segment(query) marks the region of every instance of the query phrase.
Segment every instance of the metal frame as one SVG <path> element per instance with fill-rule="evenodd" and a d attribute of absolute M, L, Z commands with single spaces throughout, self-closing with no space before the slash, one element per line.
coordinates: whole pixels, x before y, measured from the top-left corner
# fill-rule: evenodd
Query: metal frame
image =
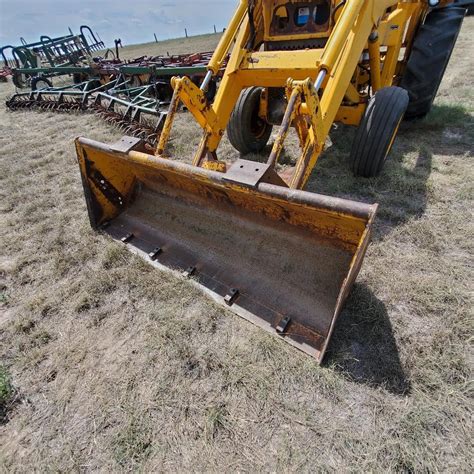
<path fill-rule="evenodd" d="M 36 91 L 16 93 L 6 101 L 6 106 L 12 110 L 35 108 L 62 111 L 92 110 L 107 122 L 116 126 L 125 133 L 141 138 L 152 147 L 156 147 L 158 137 L 163 127 L 172 93 L 170 82 L 171 76 L 190 74 L 196 81 L 205 76 L 206 68 L 202 65 L 211 57 L 211 53 L 195 53 L 197 54 L 165 57 L 141 58 L 125 63 L 114 60 L 104 60 L 97 64 L 97 68 L 62 67 L 22 70 L 31 74 L 49 73 L 49 77 L 55 74 L 76 73 L 93 78 L 78 84 L 57 87 L 47 87 Z"/>
<path fill-rule="evenodd" d="M 192 163 L 197 166 L 208 166 L 208 162 L 217 161 L 217 150 L 239 95 L 244 88 L 254 86 L 286 88 L 288 105 L 283 122 L 268 161 L 272 166 L 276 166 L 290 125 L 294 126 L 298 134 L 302 152 L 290 176 L 282 176 L 290 188 L 300 189 L 304 187 L 323 149 L 328 132 L 335 121 L 358 126 L 365 109 L 370 95 L 381 88 L 396 84 L 408 56 L 412 39 L 420 18 L 430 9 L 426 1 L 362 0 L 347 0 L 340 8 L 340 2 L 331 0 L 332 23 L 326 30 L 313 33 L 298 33 L 272 36 L 271 21 L 274 10 L 285 3 L 297 4 L 296 0 L 242 0 L 239 5 L 208 66 L 208 80 L 222 68 L 223 59 L 232 51 L 214 102 L 210 105 L 205 98 L 205 87 L 197 88 L 188 78 L 177 78 L 172 81 L 174 93 L 166 123 L 157 148 L 157 156 L 163 155 L 171 132 L 175 112 L 179 103 L 184 103 L 203 130 L 203 138 Z M 277 42 L 302 39 L 315 38 L 324 42 L 324 47 L 291 51 L 260 50 L 260 44 L 268 45 Z M 365 53 L 370 60 L 362 68 L 359 62 Z M 254 25 L 249 22 L 249 11 L 253 11 Z M 405 50 L 404 57 L 400 59 L 401 49 Z M 313 6 L 322 1 L 312 1 Z M 248 47 L 251 42 L 258 47 Z"/>
<path fill-rule="evenodd" d="M 80 33 L 75 36 L 70 29 L 70 34 L 53 38 L 43 34 L 38 42 L 28 43 L 22 37 L 20 46 L 6 45 L 0 49 L 0 53 L 5 64 L 4 75 L 13 75 L 19 87 L 22 83 L 21 77 L 31 77 L 39 75 L 46 77 L 53 77 L 66 74 L 72 74 L 77 72 L 90 73 L 81 69 L 87 67 L 87 62 L 92 61 L 92 53 L 97 52 L 105 48 L 105 44 L 96 35 L 89 26 L 83 24 L 80 28 Z M 11 50 L 11 58 L 7 58 L 4 51 Z M 86 38 L 86 33 L 89 39 Z"/>

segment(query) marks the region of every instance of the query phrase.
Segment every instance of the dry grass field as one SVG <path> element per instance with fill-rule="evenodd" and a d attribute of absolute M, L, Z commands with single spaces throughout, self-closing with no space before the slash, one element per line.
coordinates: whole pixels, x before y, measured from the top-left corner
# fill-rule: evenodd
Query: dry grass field
<path fill-rule="evenodd" d="M 433 111 L 423 122 L 404 124 L 384 173 L 374 180 L 353 179 L 346 162 L 354 131 L 340 126 L 331 135 L 332 142 L 312 176 L 307 190 L 381 204 L 374 237 L 361 273 L 337 325 L 325 362 L 321 368 L 310 358 L 214 304 L 186 280 L 152 268 L 121 246 L 90 230 L 72 139 L 79 135 L 114 142 L 121 135 L 92 115 L 0 111 L 0 216 L 0 471 L 28 472 L 131 471 L 213 472 L 217 471 L 376 472 L 472 472 L 472 384 L 473 180 L 472 152 L 474 140 L 474 17 L 466 20 Z M 219 37 L 215 36 L 127 48 L 126 55 L 211 49 Z M 191 123 L 181 114 L 180 133 L 173 142 L 173 153 L 186 157 L 198 138 Z M 13 92 L 12 84 L 0 84 L 0 101 Z M 226 142 L 224 152 L 233 153 Z"/>

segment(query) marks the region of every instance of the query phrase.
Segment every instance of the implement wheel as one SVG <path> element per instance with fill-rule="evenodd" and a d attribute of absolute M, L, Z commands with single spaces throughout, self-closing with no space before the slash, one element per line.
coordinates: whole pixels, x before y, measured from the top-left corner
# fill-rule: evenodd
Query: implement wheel
<path fill-rule="evenodd" d="M 351 168 L 355 176 L 373 177 L 379 174 L 393 145 L 398 129 L 408 105 L 409 99 L 407 91 L 398 87 L 387 87 L 376 92 L 369 102 L 366 110 L 355 136 L 350 155 Z"/>
<path fill-rule="evenodd" d="M 26 74 L 17 72 L 15 69 L 12 74 L 12 81 L 15 86 L 20 89 L 27 88 L 30 81 L 30 78 Z"/>
<path fill-rule="evenodd" d="M 89 75 L 84 73 L 73 73 L 73 83 L 77 85 L 87 81 L 89 79 Z"/>
<path fill-rule="evenodd" d="M 259 111 L 262 88 L 258 87 L 252 87 L 243 90 L 232 113 L 227 129 L 227 135 L 233 147 L 243 154 L 258 153 L 264 149 L 270 137 L 273 127 L 264 120 L 258 115 Z"/>
<path fill-rule="evenodd" d="M 40 76 L 36 76 L 32 78 L 31 83 L 31 90 L 34 91 L 39 90 L 50 87 L 53 87 L 52 81 L 49 79 L 45 77 Z"/>
<path fill-rule="evenodd" d="M 425 117 L 430 110 L 443 77 L 458 36 L 466 12 L 464 8 L 450 6 L 434 10 L 429 13 L 417 33 L 413 43 L 412 50 L 407 63 L 406 70 L 401 81 L 400 86 L 408 91 L 410 102 L 405 117 L 409 119 Z"/>

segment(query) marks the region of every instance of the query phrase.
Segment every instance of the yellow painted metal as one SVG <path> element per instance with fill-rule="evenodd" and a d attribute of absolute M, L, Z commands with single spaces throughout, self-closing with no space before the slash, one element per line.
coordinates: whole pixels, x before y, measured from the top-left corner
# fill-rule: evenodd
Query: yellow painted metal
<path fill-rule="evenodd" d="M 246 53 L 240 66 L 238 71 L 247 71 L 246 76 L 252 77 L 255 83 L 255 74 L 259 75 L 266 72 L 274 73 L 280 75 L 280 70 L 284 71 L 288 74 L 289 72 L 301 74 L 306 76 L 314 74 L 318 67 L 322 54 L 322 50 L 297 50 L 295 51 L 264 51 L 250 52 Z M 273 78 L 273 83 L 277 80 Z"/>
<path fill-rule="evenodd" d="M 205 169 L 213 171 L 217 171 L 223 173 L 225 173 L 227 169 L 227 166 L 225 162 L 219 161 L 212 161 L 208 160 L 204 162 L 202 167 Z"/>
<path fill-rule="evenodd" d="M 298 107 L 301 105 L 301 96 L 303 91 L 301 83 L 290 81 L 287 89 L 288 101 L 288 106 L 279 131 L 272 148 L 268 163 L 273 166 L 277 163 L 282 150 L 283 150 L 284 142 L 289 131 L 289 127 L 296 117 Z"/>
<path fill-rule="evenodd" d="M 321 109 L 321 105 L 319 99 L 311 81 L 307 80 L 302 83 L 302 91 L 306 100 L 307 112 L 309 117 L 310 127 L 308 131 L 308 136 L 306 142 L 303 147 L 303 153 L 297 162 L 293 176 L 289 186 L 292 188 L 299 189 L 303 188 L 304 184 L 307 180 L 311 171 L 315 165 L 324 147 L 326 135 L 323 128 L 323 123 Z"/>
<path fill-rule="evenodd" d="M 216 113 L 213 108 L 209 107 L 205 94 L 199 87 L 197 87 L 188 77 L 174 79 L 177 88 L 178 86 L 180 90 L 180 98 L 183 103 L 188 109 L 193 111 L 194 116 L 201 127 L 206 130 L 213 131 L 217 129 L 219 125 Z"/>
<path fill-rule="evenodd" d="M 383 43 L 388 46 L 383 65 L 381 79 L 382 87 L 387 87 L 392 84 L 397 65 L 399 60 L 400 52 L 406 27 L 406 23 L 408 10 L 402 6 L 390 14 L 387 23 L 389 27 Z"/>
<path fill-rule="evenodd" d="M 158 156 L 164 155 L 163 154 L 170 135 L 173 122 L 177 111 L 179 106 L 180 95 L 181 87 L 181 83 L 176 81 L 175 78 L 172 78 L 172 82 L 174 89 L 172 98 L 168 112 L 158 144 L 155 154 Z"/>
<path fill-rule="evenodd" d="M 321 68 L 331 71 L 334 67 L 349 36 L 353 32 L 355 23 L 365 2 L 367 4 L 374 2 L 367 2 L 364 0 L 353 0 L 345 3 L 344 9 L 339 20 L 335 26 L 329 38 L 328 43 L 325 48 L 321 60 Z"/>
<path fill-rule="evenodd" d="M 381 67 L 380 44 L 378 31 L 373 31 L 369 38 L 368 45 L 370 65 L 370 70 L 371 86 L 374 93 L 381 88 Z"/>
<path fill-rule="evenodd" d="M 237 32 L 246 14 L 248 4 L 248 0 L 241 0 L 235 13 L 232 18 L 232 19 L 222 37 L 208 65 L 208 70 L 212 71 L 216 75 L 223 64 L 225 58 L 228 53 Z"/>
<path fill-rule="evenodd" d="M 353 104 L 357 104 L 361 102 L 361 97 L 359 92 L 356 86 L 352 83 L 350 83 L 345 93 L 344 100 Z"/>
<path fill-rule="evenodd" d="M 335 122 L 339 122 L 347 125 L 358 126 L 366 109 L 366 103 L 362 103 L 355 106 L 341 106 L 338 111 L 335 118 Z"/>
<path fill-rule="evenodd" d="M 216 153 L 234 107 L 242 90 L 247 87 L 264 86 L 259 113 L 262 118 L 268 116 L 267 88 L 287 88 L 288 108 L 285 118 L 285 123 L 275 141 L 269 160 L 272 166 L 276 166 L 290 126 L 294 126 L 298 134 L 302 153 L 297 161 L 292 177 L 285 177 L 291 188 L 303 189 L 324 147 L 327 135 L 334 121 L 352 125 L 359 125 L 369 97 L 380 88 L 392 85 L 403 70 L 400 54 L 402 46 L 409 50 L 416 26 L 428 9 L 427 1 L 351 0 L 342 4 L 334 0 L 328 0 L 333 13 L 326 26 L 315 32 L 301 31 L 275 33 L 271 26 L 275 13 L 285 18 L 287 5 L 297 6 L 302 3 L 297 0 L 241 0 L 207 68 L 216 75 L 229 51 L 230 56 L 217 93 L 213 103 L 208 103 L 204 93 L 187 78 L 173 78 L 174 93 L 156 152 L 156 156 L 163 156 L 180 102 L 184 104 L 204 131 L 193 161 L 194 166 L 204 166 L 224 171 L 217 159 Z M 325 39 L 325 46 L 320 48 L 303 48 L 289 51 L 281 50 L 268 50 L 264 47 L 252 48 L 250 44 L 252 30 L 257 44 L 275 44 L 279 41 L 300 41 Z M 312 88 L 313 82 L 323 70 L 326 74 L 319 97 Z M 248 11 L 253 11 L 253 22 L 249 21 Z M 364 54 L 368 58 L 363 66 Z"/>
<path fill-rule="evenodd" d="M 77 155 L 82 176 L 87 182 L 87 186 L 91 188 L 100 210 L 96 220 L 95 228 L 114 219 L 133 197 L 133 188 L 138 181 L 152 185 L 151 176 L 154 172 L 166 174 L 167 178 L 175 180 L 176 187 L 191 188 L 195 185 L 195 191 L 206 197 L 206 185 L 215 185 L 219 188 L 229 190 L 228 197 L 233 205 L 251 210 L 259 208 L 277 220 L 282 216 L 281 202 L 276 201 L 272 204 L 267 200 L 256 202 L 259 190 L 222 180 L 221 173 L 214 173 L 207 169 L 194 168 L 188 165 L 154 156 L 141 151 L 117 152 L 107 145 L 79 137 L 75 142 Z M 337 237 L 337 245 L 349 250 L 356 250 L 367 224 L 367 219 L 337 209 L 322 211 L 316 221 L 313 217 L 311 209 L 307 206 L 294 205 L 290 203 L 286 206 L 294 212 L 282 214 L 294 225 L 315 229 L 326 239 Z M 90 168 L 91 164 L 123 197 L 123 205 L 113 204 L 104 192 L 96 185 Z M 371 215 L 375 214 L 376 206 L 371 206 Z"/>
<path fill-rule="evenodd" d="M 184 84 L 184 79 L 174 81 L 174 87 L 178 92 L 179 100 L 185 104 L 203 130 L 203 136 L 193 162 L 200 167 L 206 162 L 205 156 L 216 152 L 240 93 L 244 88 L 253 86 L 285 88 L 290 78 L 301 83 L 307 80 L 314 81 L 321 71 L 327 71 L 317 109 L 300 98 L 301 103 L 288 115 L 298 132 L 303 153 L 297 163 L 291 185 L 300 188 L 304 186 L 321 151 L 327 135 L 334 120 L 358 126 L 369 96 L 366 90 L 370 72 L 371 92 L 392 84 L 402 66 L 399 59 L 402 46 L 409 47 L 406 42 L 416 23 L 429 8 L 425 1 L 352 0 L 345 3 L 329 21 L 327 31 L 281 34 L 275 34 L 270 27 L 273 15 L 288 4 L 298 5 L 298 0 L 254 0 L 254 16 L 255 36 L 260 41 L 274 43 L 280 41 L 288 41 L 326 38 L 326 45 L 322 48 L 306 48 L 288 51 L 282 50 L 249 49 L 249 40 L 252 28 L 247 14 L 249 3 L 242 0 L 208 67 L 215 73 L 222 62 L 222 58 L 231 50 L 230 57 L 213 104 L 207 103 L 202 92 L 191 84 Z M 270 162 L 276 162 L 286 136 L 287 132 L 278 135 Z M 165 125 L 164 136 L 160 142 L 159 153 L 163 152 L 162 144 L 168 139 L 170 129 Z M 267 101 L 263 100 L 259 113 L 266 115 Z M 363 70 L 359 64 L 365 52 L 368 58 Z M 369 36 L 376 31 L 379 37 L 374 41 L 369 41 Z M 172 123 L 174 112 L 171 106 L 168 123 Z M 304 117 L 309 117 L 311 126 L 305 128 Z M 339 2 L 331 1 L 331 8 L 335 9 Z M 314 109 L 315 115 L 307 112 Z"/>

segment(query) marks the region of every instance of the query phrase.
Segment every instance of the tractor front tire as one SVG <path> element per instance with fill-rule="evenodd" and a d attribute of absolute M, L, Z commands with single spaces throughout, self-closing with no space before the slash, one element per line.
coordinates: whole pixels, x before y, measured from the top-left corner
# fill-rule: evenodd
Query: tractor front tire
<path fill-rule="evenodd" d="M 356 133 L 352 147 L 350 157 L 351 168 L 355 176 L 368 177 L 366 178 L 377 176 L 381 171 L 394 142 L 398 129 L 408 105 L 409 99 L 407 91 L 395 86 L 381 89 L 375 93 L 369 102 L 366 110 Z"/>
<path fill-rule="evenodd" d="M 259 116 L 259 111 L 262 88 L 258 87 L 251 87 L 242 91 L 231 115 L 229 123 L 227 127 L 227 134 L 232 146 L 242 154 L 257 153 L 261 152 L 267 144 L 272 131 L 272 126 Z"/>
<path fill-rule="evenodd" d="M 429 113 L 439 88 L 457 39 L 466 12 L 464 8 L 450 6 L 437 9 L 430 12 L 416 34 L 404 74 L 399 86 L 408 90 L 410 102 L 404 118 L 409 119 L 422 118 Z"/>

